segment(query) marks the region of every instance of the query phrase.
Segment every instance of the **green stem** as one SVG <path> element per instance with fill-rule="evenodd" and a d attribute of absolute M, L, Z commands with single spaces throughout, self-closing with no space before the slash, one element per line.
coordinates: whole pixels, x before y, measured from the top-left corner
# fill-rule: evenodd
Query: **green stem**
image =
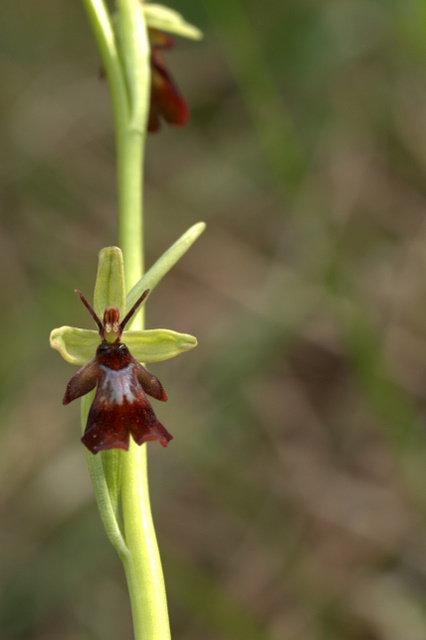
<path fill-rule="evenodd" d="M 149 47 L 146 29 L 138 0 L 117 0 L 119 22 L 117 26 L 120 39 L 119 48 L 103 0 L 83 0 L 93 26 L 109 85 L 114 111 L 117 148 L 119 243 L 123 252 L 127 291 L 143 276 L 143 165 L 146 124 L 148 112 L 150 84 Z M 128 552 L 120 554 L 125 570 L 131 602 L 135 640 L 170 640 L 170 632 L 164 583 L 159 553 L 151 514 L 147 473 L 147 460 L 146 445 L 138 446 L 130 439 L 129 451 L 121 454 L 122 471 L 121 496 L 125 544 Z M 143 328 L 142 314 L 139 314 L 133 326 L 137 328 Z"/>
<path fill-rule="evenodd" d="M 125 77 L 123 73 L 122 64 L 109 14 L 104 4 L 103 0 L 82 0 L 88 15 L 95 37 L 101 58 L 103 70 L 106 76 L 112 102 L 115 124 L 115 130 L 117 139 L 121 135 L 129 116 L 129 99 Z"/>
<path fill-rule="evenodd" d="M 147 455 L 146 444 L 139 447 L 131 439 L 128 453 L 123 453 L 122 504 L 126 544 L 130 554 L 123 558 L 131 602 L 135 640 L 170 640 L 170 632 L 164 582 L 161 564 L 150 507 L 147 471 Z"/>
<path fill-rule="evenodd" d="M 146 28 L 138 0 L 118 0 L 119 24 L 123 54 L 124 70 L 130 96 L 130 110 L 125 127 L 119 129 L 117 145 L 118 175 L 119 239 L 124 258 L 126 285 L 129 290 L 143 275 L 143 249 L 144 245 L 143 232 L 143 163 L 150 88 L 149 44 Z"/>
<path fill-rule="evenodd" d="M 122 43 L 127 80 L 130 88 L 131 108 L 126 128 L 118 139 L 119 238 L 124 258 L 126 285 L 129 290 L 143 275 L 143 165 L 145 136 L 150 87 L 149 50 L 146 29 L 143 23 L 138 1 L 132 0 L 119 0 L 118 5 L 120 14 Z M 131 601 L 135 640 L 167 640 L 170 636 L 165 588 L 160 559 L 150 507 L 147 467 L 147 455 L 146 444 L 139 447 L 131 440 L 128 452 L 122 453 L 122 477 L 121 494 L 125 539 L 129 554 L 123 558 Z M 143 328 L 143 319 L 139 318 L 139 328 Z"/>
<path fill-rule="evenodd" d="M 123 252 L 125 273 L 126 287 L 128 291 L 143 275 L 143 247 L 142 182 L 144 138 L 137 132 L 131 131 L 129 127 L 122 135 L 118 136 L 117 145 L 118 198 L 119 220 L 119 245 Z M 143 329 L 143 320 L 133 322 L 133 327 Z"/>

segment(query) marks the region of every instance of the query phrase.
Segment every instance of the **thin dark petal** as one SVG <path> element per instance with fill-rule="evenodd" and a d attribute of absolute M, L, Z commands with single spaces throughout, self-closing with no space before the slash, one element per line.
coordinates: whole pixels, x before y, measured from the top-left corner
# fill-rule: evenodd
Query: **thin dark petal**
<path fill-rule="evenodd" d="M 65 405 L 74 400 L 88 393 L 95 387 L 98 376 L 98 366 L 95 359 L 93 359 L 85 365 L 72 377 L 67 386 L 63 400 L 63 404 Z"/>
<path fill-rule="evenodd" d="M 167 401 L 167 396 L 161 383 L 159 379 L 145 368 L 140 363 L 136 362 L 137 366 L 137 378 L 143 389 L 147 394 L 156 399 L 164 402 Z"/>

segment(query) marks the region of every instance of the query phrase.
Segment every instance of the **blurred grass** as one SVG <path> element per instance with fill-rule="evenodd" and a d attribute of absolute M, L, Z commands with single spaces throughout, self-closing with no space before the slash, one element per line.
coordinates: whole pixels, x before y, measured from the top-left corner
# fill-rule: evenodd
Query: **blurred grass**
<path fill-rule="evenodd" d="M 158 414 L 175 438 L 166 453 L 150 445 L 151 492 L 169 592 L 174 640 L 422 640 L 426 638 L 425 465 L 426 278 L 425 173 L 426 90 L 425 81 L 426 18 L 424 2 L 369 0 L 278 2 L 182 0 L 173 6 L 206 31 L 202 44 L 181 42 L 167 58 L 192 110 L 192 122 L 185 131 L 166 129 L 148 140 L 146 198 L 148 267 L 190 224 L 205 219 L 209 229 L 156 291 L 148 311 L 149 327 L 165 326 L 197 335 L 200 345 L 194 352 L 155 367 L 171 399 Z M 1 418 L 0 479 L 0 639 L 13 640 L 82 640 L 131 638 L 130 614 L 121 567 L 98 522 L 78 435 L 78 407 L 63 410 L 61 397 L 72 370 L 47 348 L 50 328 L 66 323 L 87 326 L 86 314 L 71 294 L 75 287 L 91 295 L 99 249 L 116 242 L 114 155 L 111 113 L 94 45 L 81 4 L 35 0 L 23 10 L 13 0 L 3 0 L 0 30 L 1 104 L 0 249 L 3 334 L 0 397 Z"/>

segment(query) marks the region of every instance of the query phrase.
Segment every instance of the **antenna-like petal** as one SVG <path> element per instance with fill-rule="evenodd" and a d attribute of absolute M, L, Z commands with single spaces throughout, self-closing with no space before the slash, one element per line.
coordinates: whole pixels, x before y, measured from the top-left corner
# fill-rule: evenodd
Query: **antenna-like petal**
<path fill-rule="evenodd" d="M 75 292 L 80 298 L 83 303 L 89 311 L 97 325 L 98 326 L 101 337 L 103 337 L 103 332 L 104 328 L 102 323 L 101 321 L 93 309 L 87 301 L 84 296 L 79 290 L 75 289 Z"/>
<path fill-rule="evenodd" d="M 122 332 L 123 331 L 125 326 L 131 318 L 137 309 L 144 300 L 148 295 L 150 290 L 146 289 L 127 314 L 120 324 L 120 328 Z"/>

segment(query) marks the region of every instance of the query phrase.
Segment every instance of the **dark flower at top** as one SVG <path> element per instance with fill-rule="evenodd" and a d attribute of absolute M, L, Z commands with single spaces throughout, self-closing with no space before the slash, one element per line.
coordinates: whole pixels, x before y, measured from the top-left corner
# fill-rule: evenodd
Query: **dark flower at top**
<path fill-rule="evenodd" d="M 185 100 L 180 93 L 167 69 L 163 59 L 162 51 L 174 48 L 174 40 L 169 36 L 155 29 L 149 28 L 148 31 L 151 48 L 151 85 L 150 108 L 148 123 L 148 132 L 157 132 L 160 128 L 162 119 L 171 124 L 177 126 L 183 126 L 187 123 L 189 116 L 189 110 Z"/>

